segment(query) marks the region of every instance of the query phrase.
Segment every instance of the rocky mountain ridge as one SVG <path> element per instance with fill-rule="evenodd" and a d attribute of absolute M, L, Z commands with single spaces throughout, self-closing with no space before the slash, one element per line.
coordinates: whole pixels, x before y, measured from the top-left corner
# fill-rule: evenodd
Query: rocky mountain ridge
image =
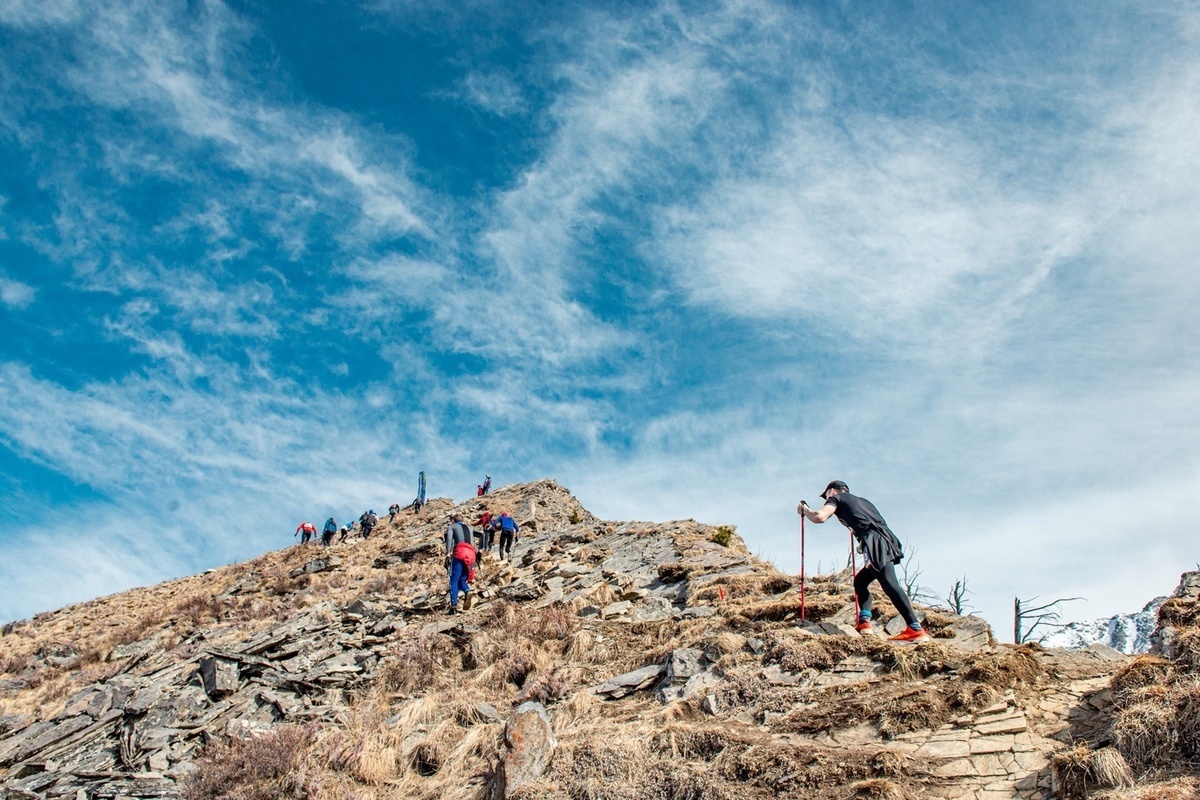
<path fill-rule="evenodd" d="M 1138 612 L 1114 615 L 1110 617 L 1070 623 L 1043 638 L 1040 643 L 1047 648 L 1058 647 L 1075 649 L 1084 648 L 1094 644 L 1105 645 L 1128 655 L 1147 653 L 1152 649 L 1154 633 L 1158 625 L 1158 610 L 1167 599 L 1165 595 L 1153 599 Z"/>
<path fill-rule="evenodd" d="M 1196 785 L 1182 744 L 1147 749 L 1145 733 L 1122 732 L 1120 712 L 1152 702 L 1137 692 L 1190 665 L 1198 585 L 1164 605 L 1172 624 L 1160 629 L 1159 656 L 1133 659 L 1104 646 L 1076 652 L 995 644 L 983 620 L 923 608 L 934 642 L 913 647 L 855 634 L 848 574 L 814 576 L 804 585 L 750 555 L 734 530 L 688 520 L 660 523 L 599 521 L 560 485 L 546 479 L 455 504 L 445 499 L 382 525 L 372 537 L 332 547 L 296 546 L 239 565 L 74 606 L 7 627 L 0 645 L 0 798 L 436 798 L 917 798 L 1141 797 L 1141 790 L 1192 791 Z M 524 530 L 511 563 L 484 556 L 469 611 L 447 616 L 441 537 L 450 510 L 471 515 L 510 510 Z M 884 623 L 899 624 L 885 598 L 876 603 Z"/>

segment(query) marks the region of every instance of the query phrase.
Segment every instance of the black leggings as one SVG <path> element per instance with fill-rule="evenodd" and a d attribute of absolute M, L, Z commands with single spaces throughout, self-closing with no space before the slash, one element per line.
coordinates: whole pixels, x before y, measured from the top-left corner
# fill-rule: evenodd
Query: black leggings
<path fill-rule="evenodd" d="M 868 585 L 876 579 L 889 599 L 910 627 L 920 624 L 908 596 L 898 581 L 893 564 L 888 564 L 882 568 L 869 565 L 860 570 L 854 578 L 854 591 L 859 604 L 860 612 L 870 612 L 872 605 L 872 600 Z"/>
<path fill-rule="evenodd" d="M 510 559 L 511 558 L 514 535 L 513 531 L 501 529 L 500 533 L 499 544 L 499 558 L 504 559 L 506 551 Z"/>

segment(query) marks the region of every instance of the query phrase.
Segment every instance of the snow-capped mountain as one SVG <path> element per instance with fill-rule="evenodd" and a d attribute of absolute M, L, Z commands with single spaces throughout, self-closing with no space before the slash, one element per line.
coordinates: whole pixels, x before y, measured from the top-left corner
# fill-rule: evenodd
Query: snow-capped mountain
<path fill-rule="evenodd" d="M 1040 643 L 1047 647 L 1060 647 L 1074 649 L 1082 648 L 1095 643 L 1103 644 L 1127 654 L 1147 653 L 1151 645 L 1151 638 L 1156 628 L 1158 609 L 1167 598 L 1163 596 L 1152 600 L 1139 613 L 1121 614 L 1108 618 L 1070 623 L 1063 628 L 1046 636 Z"/>

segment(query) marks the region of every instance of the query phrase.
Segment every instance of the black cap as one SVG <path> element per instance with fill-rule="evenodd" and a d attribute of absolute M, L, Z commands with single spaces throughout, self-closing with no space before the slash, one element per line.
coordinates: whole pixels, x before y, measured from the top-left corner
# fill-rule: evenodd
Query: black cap
<path fill-rule="evenodd" d="M 848 487 L 845 482 L 838 480 L 834 480 L 829 483 L 821 494 L 821 498 L 828 500 L 827 496 L 831 490 L 835 489 L 842 492 L 848 492 Z"/>

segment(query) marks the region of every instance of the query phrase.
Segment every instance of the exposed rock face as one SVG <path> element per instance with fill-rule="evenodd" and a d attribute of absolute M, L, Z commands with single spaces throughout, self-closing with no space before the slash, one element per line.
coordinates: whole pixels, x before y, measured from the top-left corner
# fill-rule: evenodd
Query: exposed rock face
<path fill-rule="evenodd" d="M 50 714 L 0 708 L 0 797 L 177 797 L 204 744 L 228 737 L 254 737 L 293 723 L 324 732 L 323 758 L 348 781 L 383 780 L 363 767 L 345 768 L 352 747 L 336 747 L 360 694 L 384 683 L 393 706 L 371 723 L 383 740 L 396 725 L 407 725 L 375 760 L 418 780 L 437 781 L 457 737 L 475 736 L 479 781 L 468 768 L 446 797 L 559 797 L 572 780 L 617 780 L 585 776 L 581 758 L 597 752 L 598 768 L 622 770 L 622 759 L 579 737 L 588 724 L 619 740 L 647 740 L 647 733 L 616 734 L 643 716 L 688 719 L 688 730 L 658 731 L 639 747 L 664 748 L 677 768 L 660 779 L 684 782 L 674 788 L 644 785 L 644 791 L 706 797 L 697 780 L 736 780 L 738 797 L 813 796 L 857 779 L 905 780 L 910 795 L 948 798 L 1050 797 L 1049 756 L 1078 738 L 1102 737 L 1112 700 L 1106 683 L 1126 656 L 1101 647 L 1077 653 L 997 647 L 982 620 L 927 611 L 936 644 L 912 647 L 854 635 L 848 575 L 828 576 L 808 585 L 807 622 L 801 624 L 798 585 L 749 554 L 736 536 L 727 548 L 709 539 L 716 529 L 695 522 L 635 523 L 600 522 L 553 481 L 540 481 L 455 505 L 436 500 L 422 512 L 316 559 L 301 551 L 293 561 L 229 579 L 213 597 L 220 608 L 252 608 L 267 595 L 307 593 L 356 580 L 363 585 L 340 601 L 317 599 L 251 631 L 223 618 L 166 647 L 171 623 L 112 649 L 93 680 L 80 680 Z M 524 529 L 512 562 L 483 558 L 469 613 L 447 616 L 440 536 L 446 513 L 455 507 L 464 513 L 509 510 Z M 444 726 L 423 722 L 432 673 L 439 670 L 488 688 L 465 690 Z M 36 657 L 8 680 L 35 684 L 49 657 L 64 659 L 53 668 L 80 677 L 79 654 L 55 650 Z M 802 768 L 760 773 L 757 752 L 795 753 Z M 497 641 L 531 619 L 540 625 L 541 646 Z M 827 780 L 810 771 L 816 763 L 844 763 Z M 6 702 L 32 690 L 23 685 L 0 694 Z M 503 609 L 511 609 L 512 627 L 499 630 Z M 660 780 L 632 771 L 628 780 Z"/>
<path fill-rule="evenodd" d="M 503 739 L 504 747 L 491 797 L 499 800 L 517 795 L 533 781 L 541 777 L 549 764 L 557 744 L 549 718 L 544 707 L 539 703 L 530 701 L 521 704 L 506 724 Z"/>

